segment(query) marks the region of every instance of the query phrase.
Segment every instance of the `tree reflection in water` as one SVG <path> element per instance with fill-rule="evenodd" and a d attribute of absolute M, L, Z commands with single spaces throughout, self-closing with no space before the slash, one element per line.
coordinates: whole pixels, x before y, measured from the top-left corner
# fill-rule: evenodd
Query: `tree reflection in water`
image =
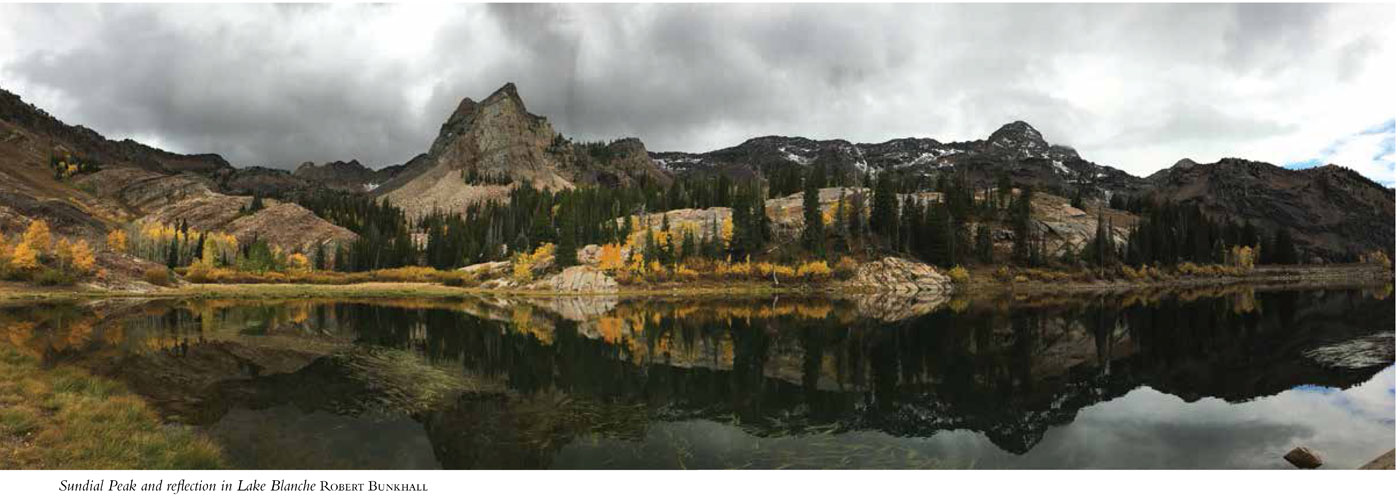
<path fill-rule="evenodd" d="M 1303 386 L 1346 388 L 1374 378 L 1386 365 L 1334 370 L 1302 357 L 1303 351 L 1393 329 L 1394 296 L 1369 290 L 1241 292 L 1144 298 L 1101 296 L 1034 303 L 1013 300 L 960 302 L 892 322 L 888 314 L 865 314 L 859 301 L 801 298 L 730 300 L 507 299 L 407 301 L 162 302 L 85 315 L 94 308 L 0 309 L 0 322 L 10 343 L 54 361 L 97 354 L 104 360 L 150 355 L 179 342 L 273 346 L 309 353 L 304 364 L 217 380 L 201 388 L 200 419 L 212 423 L 231 408 L 268 408 L 292 403 L 308 411 L 363 412 L 366 407 L 341 401 L 395 391 L 381 380 L 359 376 L 336 365 L 340 351 L 388 348 L 415 353 L 424 365 L 470 382 L 441 399 L 426 398 L 405 413 L 423 425 L 437 461 L 444 467 L 531 468 L 557 466 L 605 466 L 620 443 L 643 442 L 634 452 L 654 447 L 660 429 L 682 429 L 726 436 L 729 428 L 764 442 L 768 455 L 739 453 L 723 460 L 692 457 L 694 466 L 902 467 L 928 465 L 925 455 L 901 448 L 899 438 L 972 431 L 1011 455 L 1028 454 L 1054 428 L 1070 425 L 1081 411 L 1144 387 L 1191 402 L 1209 397 L 1236 404 Z M 672 467 L 688 465 L 660 458 L 653 464 L 618 459 L 619 466 Z M 795 463 L 773 456 L 822 456 L 823 463 Z M 887 448 L 854 446 L 853 436 L 870 436 Z M 703 450 L 716 443 L 701 442 L 684 446 Z M 905 457 L 901 461 L 872 460 L 885 455 Z M 141 374 L 125 373 L 140 388 Z"/>

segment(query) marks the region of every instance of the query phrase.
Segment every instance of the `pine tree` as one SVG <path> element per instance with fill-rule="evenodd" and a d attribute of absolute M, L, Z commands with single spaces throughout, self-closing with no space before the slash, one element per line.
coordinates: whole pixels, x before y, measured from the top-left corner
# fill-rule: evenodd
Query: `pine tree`
<path fill-rule="evenodd" d="M 1298 254 L 1290 231 L 1286 228 L 1280 227 L 1276 234 L 1272 248 L 1273 259 L 1275 264 L 1286 265 L 1299 264 L 1299 259 Z"/>
<path fill-rule="evenodd" d="M 849 219 L 847 223 L 849 233 L 853 239 L 862 239 L 867 231 L 867 221 L 865 215 L 865 193 L 862 191 L 856 191 L 851 198 L 851 203 Z"/>
<path fill-rule="evenodd" d="M 803 194 L 803 203 L 804 225 L 802 233 L 803 246 L 809 251 L 819 255 L 824 255 L 824 228 L 819 197 L 819 176 L 815 174 L 821 168 L 816 168 L 805 184 Z"/>
<path fill-rule="evenodd" d="M 170 246 L 169 246 L 167 254 L 167 261 L 166 263 L 168 268 L 173 269 L 179 266 L 179 238 L 177 236 L 171 238 Z"/>
<path fill-rule="evenodd" d="M 988 224 L 983 223 L 978 226 L 976 233 L 976 248 L 975 252 L 979 261 L 985 264 L 991 264 L 994 259 L 994 250 L 991 230 Z"/>
<path fill-rule="evenodd" d="M 251 214 L 259 211 L 264 208 L 264 202 L 261 193 L 254 193 L 251 202 L 247 209 L 247 213 Z"/>
<path fill-rule="evenodd" d="M 1017 263 L 1023 265 L 1030 265 L 1033 260 L 1033 253 L 1030 215 L 1033 196 L 1032 189 L 1023 187 L 1021 194 L 1014 202 L 1012 208 L 1013 254 L 1013 260 Z"/>
<path fill-rule="evenodd" d="M 206 233 L 201 232 L 197 241 L 197 244 L 191 250 L 193 255 L 191 260 L 203 260 L 206 249 Z"/>
<path fill-rule="evenodd" d="M 832 226 L 836 233 L 837 237 L 836 239 L 838 246 L 836 250 L 837 254 L 843 254 L 849 252 L 851 248 L 850 234 L 844 215 L 847 209 L 846 196 L 846 190 L 843 186 L 840 191 L 838 200 L 835 209 Z"/>
<path fill-rule="evenodd" d="M 870 228 L 873 233 L 884 237 L 892 244 L 896 243 L 898 228 L 899 208 L 891 173 L 885 172 L 879 175 L 874 191 L 874 197 L 870 219 Z"/>
<path fill-rule="evenodd" d="M 952 241 L 953 237 L 950 217 L 946 205 L 940 203 L 933 205 L 928 216 L 928 221 L 926 239 L 927 257 L 932 264 L 950 268 L 953 263 L 953 250 Z"/>

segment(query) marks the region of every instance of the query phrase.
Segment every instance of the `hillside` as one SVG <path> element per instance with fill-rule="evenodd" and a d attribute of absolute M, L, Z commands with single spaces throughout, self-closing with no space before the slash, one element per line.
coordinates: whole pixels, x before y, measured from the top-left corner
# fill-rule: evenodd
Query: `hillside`
<path fill-rule="evenodd" d="M 1333 165 L 1297 170 L 1291 170 L 1260 162 L 1229 158 L 1211 164 L 1199 164 L 1188 159 L 1148 177 L 1151 187 L 1145 194 L 1155 199 L 1196 205 L 1215 217 L 1250 223 L 1271 233 L 1282 226 L 1294 232 L 1299 245 L 1307 255 L 1330 261 L 1346 261 L 1366 251 L 1391 248 L 1395 241 L 1395 193 L 1351 170 Z"/>
<path fill-rule="evenodd" d="M 739 145 L 705 153 L 658 152 L 651 155 L 662 168 L 680 177 L 721 175 L 739 180 L 766 178 L 778 196 L 799 192 L 804 175 L 819 166 L 840 182 L 856 184 L 862 176 L 891 172 L 908 180 L 905 185 L 932 186 L 939 177 L 955 176 L 983 189 L 1004 182 L 1019 186 L 1031 186 L 1063 198 L 1079 196 L 1105 204 L 1116 195 L 1199 206 L 1211 217 L 1237 224 L 1249 223 L 1271 234 L 1282 226 L 1298 233 L 1298 247 L 1305 257 L 1331 261 L 1350 261 L 1363 252 L 1393 248 L 1395 190 L 1381 186 L 1351 170 L 1333 165 L 1294 171 L 1266 163 L 1228 158 L 1209 165 L 1185 160 L 1145 178 L 1081 158 L 1072 147 L 1049 144 L 1036 129 L 1021 120 L 1001 126 L 986 139 L 962 142 L 943 142 L 928 138 L 902 138 L 875 144 L 770 136 L 751 139 Z"/>
<path fill-rule="evenodd" d="M 286 178 L 302 189 L 312 186 L 284 172 L 267 169 L 235 169 L 217 155 L 184 155 L 167 152 L 128 140 L 114 142 L 87 128 L 67 125 L 9 92 L 0 90 L 0 227 L 7 235 L 22 232 L 32 220 L 44 220 L 56 234 L 98 242 L 106 232 L 132 223 L 158 222 L 172 224 L 183 222 L 195 230 L 228 232 L 244 240 L 255 235 L 288 251 L 311 248 L 314 244 L 352 239 L 354 234 L 294 204 L 268 200 L 266 209 L 253 213 L 244 213 L 252 198 L 229 193 L 269 191 L 268 185 L 287 184 Z M 82 166 L 71 171 L 55 172 L 56 162 Z"/>

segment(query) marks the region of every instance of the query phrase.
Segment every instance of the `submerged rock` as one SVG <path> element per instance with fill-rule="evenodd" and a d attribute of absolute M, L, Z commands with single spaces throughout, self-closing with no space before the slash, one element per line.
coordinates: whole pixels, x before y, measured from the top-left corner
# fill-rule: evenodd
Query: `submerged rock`
<path fill-rule="evenodd" d="M 1315 469 L 1319 467 L 1323 464 L 1322 458 L 1317 454 L 1311 450 L 1305 447 L 1296 447 L 1283 457 L 1288 461 L 1288 462 L 1298 468 L 1309 469 Z"/>
<path fill-rule="evenodd" d="M 1308 350 L 1303 353 L 1306 358 L 1324 367 L 1339 369 L 1363 369 L 1392 364 L 1395 360 L 1395 332 L 1381 332 L 1381 333 L 1353 339 Z"/>

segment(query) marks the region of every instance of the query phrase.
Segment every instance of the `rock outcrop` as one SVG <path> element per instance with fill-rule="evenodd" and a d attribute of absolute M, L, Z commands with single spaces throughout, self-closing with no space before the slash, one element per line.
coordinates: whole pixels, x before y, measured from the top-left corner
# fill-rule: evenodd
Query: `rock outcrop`
<path fill-rule="evenodd" d="M 569 267 L 557 274 L 540 281 L 533 288 L 559 292 L 580 293 L 610 293 L 618 291 L 618 283 L 608 275 L 589 266 L 579 265 Z"/>
<path fill-rule="evenodd" d="M 861 264 L 857 269 L 854 277 L 844 283 L 844 287 L 853 290 L 902 295 L 916 294 L 939 295 L 946 295 L 952 291 L 952 280 L 934 268 L 926 264 L 897 257 L 886 257 Z"/>

